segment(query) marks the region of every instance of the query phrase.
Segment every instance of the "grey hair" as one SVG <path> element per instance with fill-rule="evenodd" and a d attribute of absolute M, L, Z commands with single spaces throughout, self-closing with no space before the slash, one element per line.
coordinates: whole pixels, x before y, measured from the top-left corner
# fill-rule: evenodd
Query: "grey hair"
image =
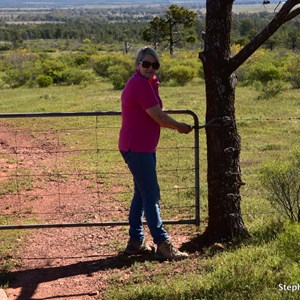
<path fill-rule="evenodd" d="M 154 57 L 159 64 L 160 62 L 159 57 L 157 53 L 153 48 L 146 46 L 144 46 L 139 49 L 136 54 L 136 68 L 139 64 L 141 60 L 142 62 L 143 58 L 147 55 L 151 55 L 154 56 Z"/>

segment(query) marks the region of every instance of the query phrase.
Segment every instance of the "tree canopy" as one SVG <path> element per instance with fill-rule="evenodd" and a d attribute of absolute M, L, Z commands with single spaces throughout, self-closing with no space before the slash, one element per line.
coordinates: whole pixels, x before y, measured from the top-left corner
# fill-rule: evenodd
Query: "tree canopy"
<path fill-rule="evenodd" d="M 164 18 L 159 17 L 155 17 L 149 24 L 149 28 L 146 29 L 143 34 L 143 38 L 148 42 L 151 42 L 155 48 L 162 42 L 167 41 L 169 50 L 171 55 L 174 53 L 174 49 L 177 44 L 182 44 L 186 42 L 193 42 L 197 39 L 187 30 L 192 28 L 195 24 L 197 15 L 194 11 L 188 10 L 181 6 L 171 5 L 167 11 Z"/>
<path fill-rule="evenodd" d="M 56 9 L 41 11 L 23 11 L 19 10 L 13 13 L 3 13 L 0 17 L 0 49 L 18 48 L 19 46 L 26 47 L 23 41 L 41 39 L 72 39 L 81 42 L 88 39 L 94 44 L 101 43 L 123 43 L 127 41 L 132 45 L 147 41 L 155 47 L 162 49 L 168 49 L 169 35 L 166 24 L 166 13 L 170 7 L 162 6 L 137 6 L 133 7 L 119 7 L 104 9 L 86 9 L 82 8 L 61 10 Z M 231 44 L 246 45 L 272 18 L 275 13 L 262 12 L 248 14 L 244 13 L 232 14 Z M 199 48 L 202 38 L 201 34 L 205 29 L 205 15 L 195 7 L 185 6 L 185 9 L 197 14 L 195 18 L 195 24 L 189 27 L 179 24 L 174 28 L 175 36 L 175 48 L 179 49 L 185 46 L 188 41 L 190 48 Z M 263 47 L 271 49 L 282 47 L 296 51 L 300 48 L 299 25 L 299 19 L 295 18 L 281 28 Z"/>

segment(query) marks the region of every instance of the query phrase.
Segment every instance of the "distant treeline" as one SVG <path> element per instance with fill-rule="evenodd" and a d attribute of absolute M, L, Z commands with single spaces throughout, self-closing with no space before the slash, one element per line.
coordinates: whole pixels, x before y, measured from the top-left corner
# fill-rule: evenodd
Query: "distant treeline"
<path fill-rule="evenodd" d="M 10 8 L 14 7 L 19 8 L 39 8 L 50 7 L 55 8 L 60 7 L 60 8 L 71 7 L 75 7 L 98 6 L 118 6 L 123 5 L 127 6 L 140 5 L 170 5 L 170 0 L 152 0 L 150 4 L 149 1 L 143 0 L 60 0 L 43 2 L 39 0 L 30 0 L 32 1 L 24 0 L 1 0 L 0 7 L 3 8 Z M 187 0 L 175 1 L 180 4 L 191 3 L 191 2 L 204 4 L 206 0 L 193 0 L 195 1 Z M 255 0 L 239 0 L 239 2 L 247 1 L 248 2 L 255 2 Z"/>
<path fill-rule="evenodd" d="M 140 5 L 170 5 L 170 0 L 152 0 L 150 4 L 149 1 L 143 0 L 63 0 L 44 2 L 37 0 L 28 1 L 26 0 L 1 0 L 0 8 L 42 8 L 47 7 L 54 8 L 61 7 L 59 8 L 74 7 L 99 6 L 105 6 L 109 5 L 114 6 L 127 5 L 125 6 Z M 205 6 L 206 0 L 179 0 L 177 1 L 172 1 L 179 5 L 188 5 L 193 4 Z M 234 4 L 245 4 L 243 5 L 262 3 L 262 0 L 236 0 Z"/>
<path fill-rule="evenodd" d="M 11 15 L 8 13 L 0 17 L 0 39 L 3 43 L 0 46 L 2 50 L 19 47 L 25 40 L 44 39 L 74 39 L 81 41 L 88 39 L 93 43 L 105 43 L 130 41 L 135 43 L 142 42 L 143 31 L 149 26 L 149 22 L 156 16 L 163 16 L 168 8 L 167 6 L 149 7 L 138 6 L 134 7 L 119 7 L 107 9 L 69 9 L 61 10 L 55 9 L 40 13 L 37 11 Z M 275 15 L 265 12 L 255 14 L 233 14 L 232 39 L 233 44 L 237 44 L 244 45 L 264 27 L 271 19 Z M 294 19 L 280 29 L 264 46 L 271 49 L 275 47 L 283 47 L 294 50 L 300 49 L 300 35 L 299 31 L 300 19 Z M 201 34 L 205 27 L 205 15 L 199 11 L 195 29 L 196 38 L 195 41 L 197 48 L 202 43 Z"/>

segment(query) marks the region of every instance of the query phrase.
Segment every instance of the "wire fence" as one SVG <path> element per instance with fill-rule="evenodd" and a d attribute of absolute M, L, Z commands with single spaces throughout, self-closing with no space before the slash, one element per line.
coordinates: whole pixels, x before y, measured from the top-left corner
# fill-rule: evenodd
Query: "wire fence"
<path fill-rule="evenodd" d="M 105 226 L 126 225 L 129 206 L 133 191 L 132 178 L 117 148 L 118 136 L 121 118 L 119 112 L 88 112 L 80 113 L 0 114 L 0 161 L 1 165 L 0 178 L 0 229 L 93 226 Z M 200 224 L 200 210 L 204 222 L 207 215 L 207 197 L 205 143 L 204 136 L 200 130 L 208 126 L 214 126 L 212 122 L 200 126 L 197 117 L 192 111 L 167 111 L 194 125 L 194 134 L 180 135 L 171 130 L 162 130 L 160 142 L 157 153 L 158 159 L 157 167 L 161 190 L 161 199 L 162 215 L 165 224 Z M 243 216 L 251 219 L 278 214 L 275 210 L 262 201 L 261 188 L 258 182 L 258 173 L 262 165 L 269 160 L 280 161 L 288 158 L 288 154 L 299 147 L 300 130 L 299 125 L 300 118 L 266 118 L 238 119 L 237 123 L 242 140 L 242 144 L 240 161 L 243 181 L 247 184 L 241 188 Z M 200 157 L 199 136 L 201 140 L 201 153 Z M 252 202 L 257 197 L 257 203 Z"/>
<path fill-rule="evenodd" d="M 132 178 L 117 148 L 118 133 L 120 126 L 120 112 L 88 112 L 86 113 L 54 113 L 10 114 L 0 115 L 0 161 L 2 166 L 0 174 L 0 216 L 1 224 L 0 229 L 7 229 L 61 227 L 104 226 L 128 225 L 127 217 L 133 190 Z M 194 135 L 180 136 L 169 130 L 162 130 L 162 141 L 158 150 L 158 174 L 160 178 L 162 211 L 165 224 L 199 224 L 199 134 L 197 129 Z M 198 128 L 198 118 L 192 111 L 167 111 L 167 113 L 180 115 L 186 118 Z"/>
<path fill-rule="evenodd" d="M 240 151 L 240 163 L 243 185 L 241 188 L 242 204 L 242 215 L 244 219 L 252 221 L 259 220 L 263 222 L 268 218 L 276 217 L 284 215 L 283 211 L 266 200 L 268 191 L 264 190 L 261 181 L 261 172 L 264 165 L 272 163 L 274 166 L 280 163 L 284 163 L 293 156 L 293 151 L 300 151 L 300 129 L 299 125 L 300 117 L 280 117 L 276 118 L 247 118 L 235 120 L 242 140 Z M 225 116 L 213 119 L 204 124 L 199 126 L 200 130 L 211 126 L 225 126 L 231 123 L 232 119 L 228 116 Z M 201 201 L 201 214 L 203 222 L 207 219 L 208 211 L 207 213 L 208 205 L 206 197 L 207 194 L 206 185 L 202 180 L 201 185 Z M 232 152 L 238 150 L 230 147 L 223 150 L 226 152 Z M 201 167 L 202 165 L 201 175 L 206 163 L 202 156 Z M 201 141 L 202 146 L 206 141 Z"/>
<path fill-rule="evenodd" d="M 247 221 L 258 220 L 263 221 L 275 217 L 277 218 L 282 216 L 282 211 L 277 210 L 267 199 L 267 192 L 263 187 L 261 181 L 261 170 L 265 165 L 286 163 L 290 159 L 294 152 L 300 150 L 300 125 L 299 127 L 300 117 L 287 117 L 269 118 L 258 118 L 238 119 L 237 124 L 242 139 L 241 146 L 241 155 L 240 162 L 243 182 L 247 183 L 241 188 L 242 202 L 242 215 Z"/>

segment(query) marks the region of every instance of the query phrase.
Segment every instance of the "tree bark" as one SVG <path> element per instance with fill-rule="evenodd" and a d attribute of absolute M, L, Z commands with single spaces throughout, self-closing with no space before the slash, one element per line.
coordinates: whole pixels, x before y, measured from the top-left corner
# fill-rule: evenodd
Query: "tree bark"
<path fill-rule="evenodd" d="M 236 81 L 235 70 L 275 33 L 280 26 L 300 14 L 299 0 L 291 0 L 285 1 L 282 7 L 269 24 L 238 53 L 232 58 L 230 52 L 230 39 L 232 8 L 234 0 L 206 0 L 206 31 L 204 37 L 204 51 L 200 53 L 199 57 L 202 61 L 204 70 L 206 90 L 206 121 L 207 153 L 208 169 L 207 173 L 208 189 L 208 214 L 209 220 L 204 236 L 209 242 L 226 241 L 236 237 L 249 236 L 248 231 L 244 224 L 240 208 L 241 201 L 240 188 L 243 183 L 241 178 L 240 165 L 240 158 L 241 140 L 237 131 L 235 115 L 235 89 Z"/>
<path fill-rule="evenodd" d="M 235 89 L 236 79 L 234 73 L 228 75 L 225 71 L 230 57 L 230 34 L 231 22 L 232 0 L 211 0 L 207 2 L 206 30 L 204 42 L 204 50 L 199 56 L 202 61 L 204 69 L 206 88 L 206 121 L 207 153 L 208 169 L 207 173 L 208 189 L 208 209 L 209 219 L 207 228 L 205 234 L 211 242 L 229 240 L 235 237 L 248 235 L 248 231 L 244 224 L 241 213 L 240 204 L 241 200 L 240 191 L 240 187 L 242 183 L 240 169 L 240 149 L 241 141 L 237 130 L 235 118 Z"/>

